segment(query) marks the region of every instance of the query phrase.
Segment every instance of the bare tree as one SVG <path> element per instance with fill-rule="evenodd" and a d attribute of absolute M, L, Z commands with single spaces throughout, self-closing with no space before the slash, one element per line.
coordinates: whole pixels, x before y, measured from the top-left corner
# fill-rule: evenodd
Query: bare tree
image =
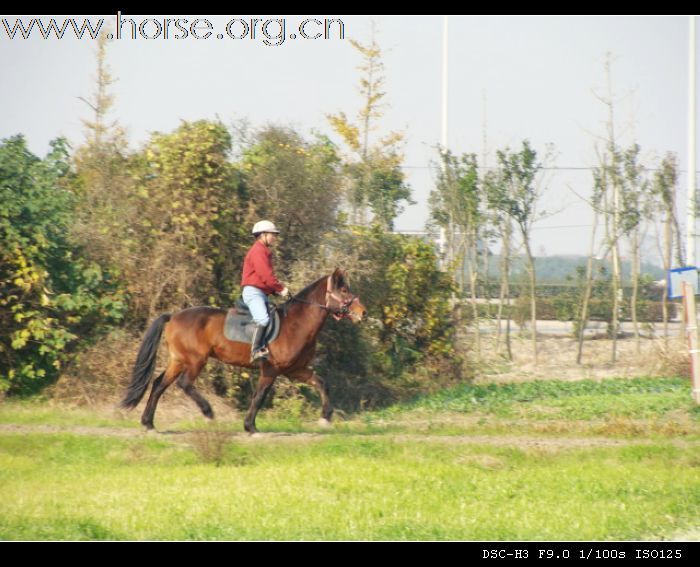
<path fill-rule="evenodd" d="M 601 185 L 602 193 L 601 203 L 604 213 L 606 246 L 612 257 L 612 283 L 611 287 L 612 305 L 611 320 L 608 328 L 612 339 L 612 348 L 611 359 L 614 364 L 617 358 L 617 341 L 619 330 L 619 318 L 623 296 L 619 242 L 621 234 L 622 189 L 621 156 L 616 143 L 614 113 L 614 101 L 612 91 L 611 68 L 611 53 L 606 54 L 605 68 L 607 87 L 607 96 L 600 96 L 596 97 L 607 107 L 608 114 L 607 129 L 607 137 L 605 145 L 605 152 L 600 160 L 600 168 L 603 172 Z"/>
<path fill-rule="evenodd" d="M 577 364 L 581 364 L 583 348 L 584 336 L 589 313 L 589 306 L 592 292 L 594 275 L 593 270 L 594 264 L 596 235 L 600 213 L 599 211 L 602 194 L 602 185 L 603 181 L 599 171 L 594 170 L 594 182 L 593 201 L 590 203 L 593 210 L 593 222 L 591 232 L 591 237 L 587 262 L 584 289 L 580 310 L 579 311 L 577 325 L 578 337 Z"/>

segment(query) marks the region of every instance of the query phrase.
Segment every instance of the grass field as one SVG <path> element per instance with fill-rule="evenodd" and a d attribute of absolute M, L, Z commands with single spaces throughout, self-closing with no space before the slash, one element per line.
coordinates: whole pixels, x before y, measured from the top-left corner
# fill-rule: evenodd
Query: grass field
<path fill-rule="evenodd" d="M 493 386 L 465 386 L 378 412 L 362 414 L 322 431 L 312 421 L 262 412 L 258 423 L 263 435 L 252 437 L 240 433 L 240 419 L 227 416 L 210 427 L 197 417 L 194 406 L 188 418 L 162 424 L 170 433 L 145 434 L 136 427 L 137 415 L 122 416 L 32 404 L 5 403 L 0 408 L 0 539 L 123 540 L 622 540 L 660 539 L 695 533 L 700 525 L 700 412 L 692 404 L 686 379 L 646 379 L 533 383 Z"/>

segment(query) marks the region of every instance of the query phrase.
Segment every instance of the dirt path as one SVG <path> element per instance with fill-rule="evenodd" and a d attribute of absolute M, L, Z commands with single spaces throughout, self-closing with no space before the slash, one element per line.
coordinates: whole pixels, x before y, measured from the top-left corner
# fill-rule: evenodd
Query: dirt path
<path fill-rule="evenodd" d="M 299 433 L 271 432 L 258 433 L 252 436 L 244 432 L 233 432 L 223 429 L 180 430 L 146 431 L 142 429 L 92 426 L 79 426 L 0 424 L 0 432 L 20 435 L 34 433 L 55 434 L 66 433 L 75 435 L 98 436 L 120 438 L 149 438 L 189 443 L 196 435 L 227 433 L 232 440 L 247 443 L 272 442 L 283 442 L 296 443 L 318 441 L 331 438 L 338 434 L 303 432 Z M 642 438 L 562 437 L 522 435 L 443 435 L 412 433 L 343 433 L 342 438 L 365 439 L 380 438 L 399 443 L 415 442 L 428 443 L 510 446 L 532 449 L 555 450 L 573 448 L 612 447 L 654 444 L 654 440 Z M 673 439 L 663 441 L 682 448 L 700 447 L 700 441 Z"/>

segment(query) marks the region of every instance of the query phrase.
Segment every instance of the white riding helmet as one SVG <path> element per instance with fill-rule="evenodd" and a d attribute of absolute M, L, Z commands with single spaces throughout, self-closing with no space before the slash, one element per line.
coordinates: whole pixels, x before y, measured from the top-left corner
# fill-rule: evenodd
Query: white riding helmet
<path fill-rule="evenodd" d="M 267 220 L 258 221 L 254 226 L 252 230 L 252 234 L 256 235 L 267 232 L 279 234 L 280 232 L 272 222 Z"/>

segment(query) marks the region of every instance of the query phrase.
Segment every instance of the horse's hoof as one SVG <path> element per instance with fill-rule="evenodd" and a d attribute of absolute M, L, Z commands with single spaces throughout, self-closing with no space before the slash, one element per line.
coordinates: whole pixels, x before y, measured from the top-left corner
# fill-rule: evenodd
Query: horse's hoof
<path fill-rule="evenodd" d="M 331 422 L 328 419 L 324 418 L 320 418 L 317 423 L 319 427 L 327 428 L 331 426 Z"/>

